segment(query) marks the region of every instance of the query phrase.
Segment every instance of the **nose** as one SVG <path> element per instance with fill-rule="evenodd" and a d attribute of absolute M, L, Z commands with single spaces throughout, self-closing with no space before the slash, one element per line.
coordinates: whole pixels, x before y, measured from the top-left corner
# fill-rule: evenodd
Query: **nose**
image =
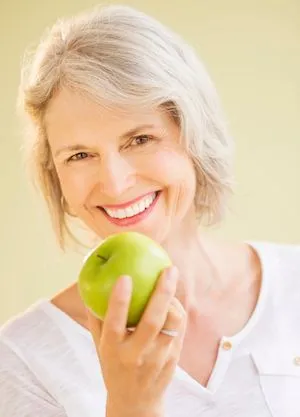
<path fill-rule="evenodd" d="M 118 153 L 113 153 L 115 154 L 106 155 L 106 157 L 102 159 L 100 169 L 100 182 L 101 192 L 105 194 L 110 197 L 116 197 L 120 196 L 126 192 L 130 188 L 135 185 L 136 179 L 136 171 L 132 165 L 121 155 Z"/>

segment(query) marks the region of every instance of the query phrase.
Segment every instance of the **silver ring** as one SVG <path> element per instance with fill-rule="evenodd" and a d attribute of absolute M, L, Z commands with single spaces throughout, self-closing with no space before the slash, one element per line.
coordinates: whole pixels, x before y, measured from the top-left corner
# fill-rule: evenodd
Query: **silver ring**
<path fill-rule="evenodd" d="M 136 328 L 134 327 L 129 327 L 128 326 L 127 331 L 132 332 L 134 332 Z"/>
<path fill-rule="evenodd" d="M 171 337 L 177 337 L 179 333 L 177 330 L 173 330 L 163 329 L 159 332 L 161 333 Z M 134 332 L 135 328 L 136 327 L 129 327 L 128 329 L 127 327 L 127 331 L 132 332 Z"/>
<path fill-rule="evenodd" d="M 161 333 L 171 337 L 174 337 L 178 336 L 179 332 L 177 330 L 173 330 L 163 329 L 159 332 Z"/>

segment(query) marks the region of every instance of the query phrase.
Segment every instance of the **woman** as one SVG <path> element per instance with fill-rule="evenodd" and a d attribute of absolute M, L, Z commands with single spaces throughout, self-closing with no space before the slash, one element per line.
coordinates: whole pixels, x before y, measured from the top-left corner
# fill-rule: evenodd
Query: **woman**
<path fill-rule="evenodd" d="M 131 291 L 131 277 L 120 277 L 111 295 L 108 312 L 103 323 L 88 313 L 78 294 L 76 282 L 49 300 L 42 300 L 1 328 L 0 416 L 136 417 L 299 416 L 300 362 L 299 301 L 300 248 L 295 246 L 255 243 L 228 244 L 210 240 L 198 230 L 202 221 L 211 224 L 221 219 L 231 190 L 232 143 L 226 129 L 211 81 L 191 48 L 176 35 L 153 19 L 128 7 L 105 7 L 69 20 L 59 21 L 41 43 L 23 77 L 21 101 L 34 127 L 33 141 L 29 143 L 29 157 L 49 208 L 60 245 L 64 247 L 67 235 L 72 235 L 67 219 L 70 215 L 77 218 L 100 240 L 114 233 L 131 230 L 146 234 L 165 247 L 175 266 L 162 274 L 143 316 L 134 332 L 126 330 L 126 319 Z"/>

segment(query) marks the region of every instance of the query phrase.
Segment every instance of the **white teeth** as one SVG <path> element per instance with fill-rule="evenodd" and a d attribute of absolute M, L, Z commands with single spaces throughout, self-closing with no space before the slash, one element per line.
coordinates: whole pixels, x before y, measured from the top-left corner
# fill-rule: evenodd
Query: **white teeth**
<path fill-rule="evenodd" d="M 112 216 L 112 211 L 109 209 L 105 209 L 105 210 L 107 213 L 108 214 L 111 216 Z"/>
<path fill-rule="evenodd" d="M 137 214 L 142 212 L 152 204 L 156 196 L 156 193 L 151 194 L 153 195 L 148 196 L 136 203 L 124 209 L 113 210 L 111 209 L 104 209 L 109 216 L 115 218 L 121 219 L 125 218 L 132 217 Z"/>
<path fill-rule="evenodd" d="M 139 207 L 138 204 L 135 204 L 132 206 L 133 214 L 134 215 L 138 214 L 140 210 L 139 211 Z"/>
<path fill-rule="evenodd" d="M 141 202 L 140 201 L 138 205 L 139 207 L 139 212 L 140 212 L 144 211 L 146 207 L 146 203 L 145 200 Z"/>
<path fill-rule="evenodd" d="M 122 218 L 126 217 L 126 213 L 124 209 L 121 210 L 117 213 L 115 214 L 117 214 L 117 218 Z"/>
<path fill-rule="evenodd" d="M 126 217 L 132 217 L 134 214 L 133 209 L 130 207 L 125 209 Z"/>

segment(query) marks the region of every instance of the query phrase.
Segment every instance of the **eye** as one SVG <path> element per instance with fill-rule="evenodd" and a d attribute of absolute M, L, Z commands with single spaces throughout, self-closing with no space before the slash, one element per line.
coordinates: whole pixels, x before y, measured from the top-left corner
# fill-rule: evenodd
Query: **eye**
<path fill-rule="evenodd" d="M 142 146 L 147 144 L 153 140 L 153 137 L 149 135 L 141 135 L 134 137 L 132 142 L 131 143 L 132 146 Z"/>
<path fill-rule="evenodd" d="M 68 157 L 68 161 L 77 161 L 85 159 L 89 156 L 88 153 L 84 152 L 80 152 L 78 153 L 77 153 L 73 155 L 69 158 Z"/>

